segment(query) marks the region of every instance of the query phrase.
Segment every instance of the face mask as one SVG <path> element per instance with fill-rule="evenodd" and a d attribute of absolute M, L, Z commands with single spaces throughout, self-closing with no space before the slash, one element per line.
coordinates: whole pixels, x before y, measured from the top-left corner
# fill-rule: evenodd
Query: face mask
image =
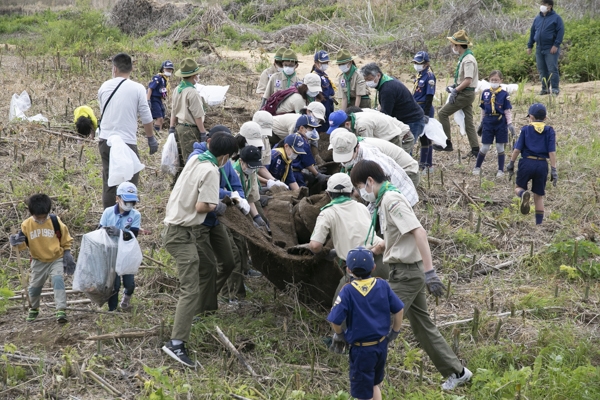
<path fill-rule="evenodd" d="M 126 203 L 122 203 L 121 205 L 121 209 L 122 207 L 123 211 L 127 212 L 131 211 L 134 207 L 134 204 L 136 203 L 128 202 Z"/>
<path fill-rule="evenodd" d="M 314 91 L 307 91 L 307 94 L 309 97 L 316 98 L 320 92 L 318 91 L 312 92 Z"/>
<path fill-rule="evenodd" d="M 200 81 L 198 76 L 197 75 L 194 79 L 194 83 L 196 84 L 200 83 L 198 82 Z"/>
<path fill-rule="evenodd" d="M 342 166 L 347 169 L 354 166 L 354 165 L 356 161 L 353 159 L 354 160 L 350 160 L 350 161 L 345 163 L 341 163 Z"/>
<path fill-rule="evenodd" d="M 294 161 L 298 156 L 298 154 L 292 151 L 292 153 L 290 154 L 288 154 L 288 159 L 292 161 Z"/>
<path fill-rule="evenodd" d="M 222 161 L 223 162 L 219 163 L 219 168 L 223 167 L 227 162 L 228 161 L 228 157 L 223 157 Z"/>
<path fill-rule="evenodd" d="M 500 83 L 490 83 L 491 88 L 494 89 L 498 89 L 496 88 L 500 87 Z"/>
<path fill-rule="evenodd" d="M 346 64 L 338 66 L 343 73 L 347 73 L 350 69 L 350 65 Z"/>
<path fill-rule="evenodd" d="M 171 72 L 164 72 L 164 74 L 163 72 L 164 76 L 169 77 L 172 75 Z"/>
<path fill-rule="evenodd" d="M 452 47 L 452 52 L 455 54 L 459 54 L 459 52 L 453 45 Z"/>
<path fill-rule="evenodd" d="M 370 203 L 374 203 L 376 201 L 376 197 L 374 193 L 370 193 L 366 191 L 366 184 L 365 187 L 360 189 L 360 194 L 362 198 L 366 201 Z"/>
<path fill-rule="evenodd" d="M 41 220 L 39 220 L 34 217 L 34 221 L 38 224 L 43 224 L 48 220 L 49 216 L 48 215 L 45 219 Z"/>
<path fill-rule="evenodd" d="M 366 81 L 366 83 L 367 87 L 372 88 L 376 88 L 378 86 L 378 82 L 372 81 Z"/>
<path fill-rule="evenodd" d="M 328 69 L 329 65 L 327 64 L 322 64 L 320 69 L 322 69 L 320 70 L 324 72 Z"/>
<path fill-rule="evenodd" d="M 548 10 L 547 6 L 543 5 L 541 5 L 540 8 L 540 12 L 542 13 L 546 13 Z"/>
<path fill-rule="evenodd" d="M 414 68 L 417 72 L 421 72 L 424 68 L 424 66 L 419 64 L 414 64 Z"/>
<path fill-rule="evenodd" d="M 244 168 L 243 170 L 244 174 L 248 176 L 252 174 L 254 170 L 250 168 Z"/>
<path fill-rule="evenodd" d="M 306 137 L 310 140 L 318 140 L 319 138 L 318 132 L 313 129 L 306 131 Z"/>
<path fill-rule="evenodd" d="M 289 67 L 287 66 L 283 68 L 284 75 L 285 74 L 289 76 L 293 74 L 295 70 L 295 68 L 293 67 Z"/>
<path fill-rule="evenodd" d="M 282 72 L 283 71 L 283 67 L 280 67 L 278 66 L 276 67 L 278 72 Z"/>

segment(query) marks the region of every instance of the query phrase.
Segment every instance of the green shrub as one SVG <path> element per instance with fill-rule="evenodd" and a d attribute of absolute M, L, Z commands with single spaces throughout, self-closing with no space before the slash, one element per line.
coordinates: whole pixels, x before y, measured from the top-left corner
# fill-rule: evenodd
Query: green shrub
<path fill-rule="evenodd" d="M 577 82 L 584 82 L 600 79 L 600 20 L 596 19 L 587 19 L 578 21 L 570 21 L 565 24 L 565 56 L 561 61 L 560 65 L 561 67 L 560 71 L 564 78 L 570 81 Z"/>

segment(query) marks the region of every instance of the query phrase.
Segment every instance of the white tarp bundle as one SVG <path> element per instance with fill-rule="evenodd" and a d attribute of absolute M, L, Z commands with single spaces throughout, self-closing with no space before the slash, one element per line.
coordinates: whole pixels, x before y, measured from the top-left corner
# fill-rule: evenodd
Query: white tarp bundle
<path fill-rule="evenodd" d="M 29 96 L 27 92 L 23 91 L 20 95 L 14 94 L 11 99 L 10 107 L 9 112 L 9 123 L 16 119 L 26 120 L 32 122 L 48 122 L 48 119 L 41 115 L 43 114 L 38 114 L 32 117 L 27 117 L 25 113 L 31 106 L 31 101 Z"/>

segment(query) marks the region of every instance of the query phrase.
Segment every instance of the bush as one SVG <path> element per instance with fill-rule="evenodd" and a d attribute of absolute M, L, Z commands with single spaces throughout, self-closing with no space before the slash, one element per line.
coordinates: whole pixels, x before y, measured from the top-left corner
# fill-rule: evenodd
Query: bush
<path fill-rule="evenodd" d="M 585 19 L 587 20 L 573 21 L 566 23 L 565 32 L 565 55 L 560 65 L 561 67 L 560 72 L 567 80 L 575 82 L 584 82 L 600 79 L 600 38 L 600 20 L 596 19 Z"/>

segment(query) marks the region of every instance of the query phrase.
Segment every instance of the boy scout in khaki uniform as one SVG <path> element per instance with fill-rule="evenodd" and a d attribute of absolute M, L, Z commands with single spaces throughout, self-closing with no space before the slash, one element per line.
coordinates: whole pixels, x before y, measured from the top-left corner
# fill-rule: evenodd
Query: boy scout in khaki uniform
<path fill-rule="evenodd" d="M 370 93 L 363 76 L 358 69 L 353 59 L 355 59 L 348 50 L 342 49 L 337 53 L 336 62 L 342 73 L 339 76 L 339 84 L 340 90 L 336 96 L 342 99 L 341 104 L 341 109 L 344 110 L 349 106 L 356 106 L 362 108 L 370 108 L 371 104 Z"/>
<path fill-rule="evenodd" d="M 282 60 L 282 56 L 286 49 L 284 47 L 280 47 L 276 52 L 274 57 L 274 61 L 272 65 L 266 69 L 261 73 L 256 91 L 257 94 L 262 98 L 269 80 L 272 75 L 283 70 Z"/>
<path fill-rule="evenodd" d="M 180 160 L 180 166 L 182 169 L 188 157 L 193 151 L 193 144 L 196 142 L 202 142 L 206 141 L 206 131 L 203 124 L 205 115 L 202 98 L 194 86 L 197 81 L 197 77 L 200 68 L 196 62 L 190 58 L 187 58 L 182 61 L 180 69 L 175 72 L 175 75 L 183 78 L 181 82 L 173 92 L 172 110 L 169 133 L 176 133 Z"/>
<path fill-rule="evenodd" d="M 295 85 L 298 81 L 302 81 L 298 77 L 296 73 L 299 63 L 298 58 L 295 52 L 289 49 L 283 53 L 281 60 L 284 69 L 280 72 L 277 72 L 270 77 L 265 89 L 263 96 L 261 107 L 261 109 L 272 94 L 278 91 L 285 90 Z"/>

